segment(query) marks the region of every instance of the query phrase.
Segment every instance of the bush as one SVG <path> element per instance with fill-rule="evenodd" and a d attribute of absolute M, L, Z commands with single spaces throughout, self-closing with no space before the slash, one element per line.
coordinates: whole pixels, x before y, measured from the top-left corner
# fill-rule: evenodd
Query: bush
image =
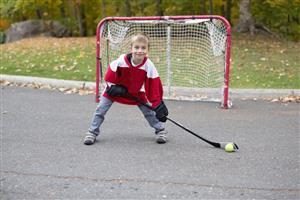
<path fill-rule="evenodd" d="M 4 32 L 0 31 L 0 44 L 6 43 L 5 42 L 6 36 Z"/>
<path fill-rule="evenodd" d="M 256 22 L 263 24 L 269 28 L 276 33 L 280 34 L 284 37 L 295 41 L 299 41 L 300 33 L 299 34 L 300 24 L 300 20 L 299 16 L 300 8 L 299 6 L 300 0 L 286 0 L 282 1 L 260 0 L 252 0 L 251 10 Z"/>

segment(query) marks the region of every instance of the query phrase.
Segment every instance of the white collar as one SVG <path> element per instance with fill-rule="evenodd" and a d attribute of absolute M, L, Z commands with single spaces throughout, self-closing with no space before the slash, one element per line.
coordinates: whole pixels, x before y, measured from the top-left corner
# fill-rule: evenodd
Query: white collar
<path fill-rule="evenodd" d="M 134 65 L 133 58 L 131 58 L 131 65 L 134 67 L 138 66 L 135 64 Z"/>

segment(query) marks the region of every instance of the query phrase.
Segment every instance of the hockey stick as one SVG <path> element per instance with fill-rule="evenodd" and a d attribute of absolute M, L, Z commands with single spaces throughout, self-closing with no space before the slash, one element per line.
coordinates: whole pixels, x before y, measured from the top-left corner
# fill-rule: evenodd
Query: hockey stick
<path fill-rule="evenodd" d="M 184 130 L 190 133 L 198 138 L 211 145 L 217 148 L 220 148 L 226 150 L 225 148 L 227 144 L 232 144 L 233 148 L 232 152 L 233 151 L 237 151 L 239 148 L 236 143 L 230 142 L 214 142 L 207 139 L 195 133 L 182 125 L 174 120 L 168 117 L 165 117 L 174 124 L 178 126 Z M 133 100 L 143 105 L 148 108 L 148 109 L 153 110 L 153 108 L 139 99 L 139 98 L 132 96 L 131 94 L 127 93 L 126 97 L 128 97 Z"/>

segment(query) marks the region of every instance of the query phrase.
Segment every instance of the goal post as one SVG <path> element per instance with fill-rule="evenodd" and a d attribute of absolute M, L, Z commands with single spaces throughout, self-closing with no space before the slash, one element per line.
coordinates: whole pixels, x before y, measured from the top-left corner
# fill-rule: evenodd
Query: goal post
<path fill-rule="evenodd" d="M 102 91 L 104 87 L 104 74 L 110 62 L 118 58 L 122 54 L 130 53 L 130 39 L 132 35 L 142 32 L 148 36 L 150 41 L 149 55 L 148 56 L 155 65 L 161 78 L 164 89 L 164 99 L 171 99 L 213 101 L 220 102 L 223 108 L 229 108 L 231 104 L 229 97 L 230 45 L 231 47 L 231 28 L 229 23 L 224 17 L 215 15 L 210 15 L 206 16 L 163 16 L 141 17 L 108 17 L 99 22 L 96 32 L 96 101 L 98 102 Z"/>

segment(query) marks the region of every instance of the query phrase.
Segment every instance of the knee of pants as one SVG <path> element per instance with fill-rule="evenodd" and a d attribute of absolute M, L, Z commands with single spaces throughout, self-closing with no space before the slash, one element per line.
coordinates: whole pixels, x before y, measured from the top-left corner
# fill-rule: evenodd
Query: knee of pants
<path fill-rule="evenodd" d="M 106 113 L 106 111 L 100 110 L 96 110 L 95 115 L 104 117 L 104 116 Z"/>
<path fill-rule="evenodd" d="M 102 106 L 98 106 L 96 109 L 95 114 L 98 115 L 104 116 L 108 110 L 109 108 L 104 107 Z"/>

